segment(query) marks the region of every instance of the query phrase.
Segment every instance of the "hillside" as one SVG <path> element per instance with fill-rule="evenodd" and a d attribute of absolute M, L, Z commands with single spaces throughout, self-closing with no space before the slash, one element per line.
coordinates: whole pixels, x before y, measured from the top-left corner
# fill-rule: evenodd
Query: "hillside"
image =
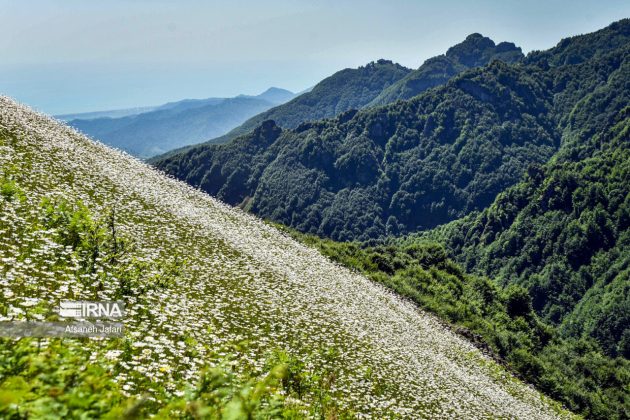
<path fill-rule="evenodd" d="M 291 92 L 276 88 L 271 88 L 257 96 L 240 95 L 234 98 L 210 98 L 197 100 L 189 99 L 165 104 L 145 112 L 118 118 L 105 117 L 69 120 L 68 124 L 98 140 L 142 158 L 146 158 L 188 145 L 200 142 L 223 134 L 252 116 L 284 102 L 294 96 Z"/>
<path fill-rule="evenodd" d="M 520 49 L 512 43 L 502 42 L 497 45 L 489 38 L 476 33 L 470 35 L 462 42 L 448 49 L 445 54 L 428 59 L 417 69 L 409 73 L 404 77 L 381 92 L 368 106 L 384 105 L 399 100 L 409 99 L 433 87 L 445 84 L 451 78 L 468 69 L 485 65 L 494 60 L 500 60 L 510 63 L 516 62 L 524 57 Z"/>
<path fill-rule="evenodd" d="M 568 134 L 566 121 L 575 105 L 587 95 L 599 89 L 615 92 L 605 81 L 619 72 L 627 52 L 623 43 L 600 41 L 628 37 L 628 21 L 622 21 L 598 32 L 571 39 L 570 43 L 581 44 L 583 60 L 560 66 L 551 66 L 548 60 L 532 60 L 526 65 L 495 61 L 487 66 L 466 71 L 440 87 L 434 88 L 412 99 L 377 108 L 345 113 L 334 119 L 302 124 L 294 130 L 283 130 L 272 121 L 267 121 L 254 131 L 225 145 L 203 145 L 153 161 L 157 167 L 231 204 L 240 206 L 260 216 L 306 232 L 341 240 L 362 240 L 429 229 L 489 206 L 499 193 L 519 181 L 530 164 L 542 164 L 551 158 Z M 566 50 L 565 41 L 547 53 L 552 56 Z M 598 111 L 596 119 L 609 115 Z"/>
<path fill-rule="evenodd" d="M 250 132 L 265 120 L 273 120 L 283 128 L 296 128 L 301 122 L 333 117 L 345 111 L 362 108 L 370 102 L 383 90 L 408 74 L 411 70 L 387 60 L 382 59 L 354 69 L 344 69 L 326 78 L 317 84 L 309 91 L 300 95 L 288 102 L 253 117 L 223 136 L 213 139 L 209 143 L 218 144 L 227 142 L 239 136 Z"/>
<path fill-rule="evenodd" d="M 586 42 L 572 47 L 564 41 L 557 47 L 564 54 L 567 50 L 580 51 L 580 58 L 560 59 L 559 63 L 584 61 L 572 67 L 572 72 L 593 75 L 583 86 L 573 83 L 563 95 L 580 98 L 559 121 L 564 130 L 563 143 L 558 153 L 546 165 L 529 167 L 522 182 L 500 194 L 491 206 L 478 213 L 444 226 L 428 235 L 444 241 L 451 252 L 469 270 L 495 277 L 502 284 L 516 283 L 527 288 L 532 296 L 534 308 L 548 321 L 561 327 L 570 335 L 587 335 L 595 338 L 608 356 L 629 355 L 625 336 L 630 317 L 619 305 L 627 305 L 628 256 L 627 249 L 629 220 L 630 140 L 629 114 L 630 94 L 630 47 L 612 36 L 610 46 L 623 45 L 614 53 L 602 54 Z M 610 26 L 630 37 L 630 19 Z M 565 65 L 560 64 L 552 72 L 562 85 L 568 79 L 560 76 Z M 550 54 L 541 54 L 547 65 Z M 590 84 L 596 88 L 583 89 Z"/>
<path fill-rule="evenodd" d="M 0 299 L 2 319 L 58 320 L 54 311 L 59 299 L 125 299 L 127 307 L 125 338 L 101 340 L 81 339 L 0 339 L 0 415 L 119 417 L 158 413 L 161 418 L 203 415 L 213 418 L 225 416 L 356 417 L 478 417 L 549 418 L 569 416 L 529 387 L 520 383 L 469 343 L 455 335 L 434 318 L 359 275 L 332 263 L 319 253 L 296 242 L 253 217 L 226 206 L 189 186 L 168 178 L 135 159 L 91 140 L 2 96 L 0 100 L 1 193 L 0 256 L 3 289 Z"/>

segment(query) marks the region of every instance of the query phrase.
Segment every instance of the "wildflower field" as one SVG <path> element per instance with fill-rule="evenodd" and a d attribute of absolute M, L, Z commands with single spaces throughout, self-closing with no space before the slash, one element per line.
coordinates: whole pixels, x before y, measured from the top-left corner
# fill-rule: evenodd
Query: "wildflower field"
<path fill-rule="evenodd" d="M 364 277 L 338 265 L 267 224 L 164 175 L 128 155 L 105 146 L 4 96 L 0 100 L 0 320 L 56 320 L 59 300 L 125 300 L 124 338 L 20 338 L 0 338 L 0 418 L 108 417 L 217 418 L 551 418 L 572 416 L 553 402 L 520 381 L 430 315 Z"/>

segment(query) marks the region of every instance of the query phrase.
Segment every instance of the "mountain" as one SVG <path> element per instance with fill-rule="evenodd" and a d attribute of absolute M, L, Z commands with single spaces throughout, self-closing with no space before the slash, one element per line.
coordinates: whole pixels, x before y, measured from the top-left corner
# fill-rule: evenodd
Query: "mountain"
<path fill-rule="evenodd" d="M 304 231 L 339 240 L 366 239 L 433 227 L 489 205 L 499 192 L 518 181 L 522 173 L 531 162 L 544 163 L 555 152 L 560 140 L 553 123 L 546 116 L 551 105 L 546 86 L 535 79 L 524 69 L 496 62 L 491 67 L 472 71 L 444 86 L 407 102 L 399 102 L 386 107 L 345 113 L 335 119 L 303 124 L 294 130 L 283 130 L 270 120 L 249 134 L 224 145 L 204 145 L 155 162 L 157 167 L 233 205 L 239 205 L 261 216 Z"/>
<path fill-rule="evenodd" d="M 548 60 L 522 65 L 495 61 L 484 67 L 468 70 L 441 86 L 408 100 L 358 112 L 350 111 L 332 119 L 302 124 L 293 130 L 284 130 L 269 120 L 251 133 L 224 145 L 203 145 L 153 161 L 157 167 L 231 204 L 240 206 L 260 216 L 306 232 L 341 240 L 362 240 L 432 228 L 488 206 L 499 193 L 518 182 L 529 165 L 545 163 L 555 153 L 566 134 L 564 122 L 576 104 L 617 72 L 625 53 L 624 47 L 615 49 L 617 44 L 600 42 L 590 55 L 584 51 L 584 63 L 550 67 Z M 626 24 L 605 29 L 611 37 L 625 34 Z M 576 38 L 573 42 L 588 43 L 596 34 Z"/>
<path fill-rule="evenodd" d="M 311 89 L 288 102 L 257 115 L 249 119 L 223 136 L 213 139 L 209 142 L 214 144 L 225 143 L 238 136 L 250 132 L 265 120 L 273 120 L 283 128 L 295 128 L 302 122 L 319 119 L 333 117 L 345 111 L 362 108 L 370 102 L 383 90 L 408 74 L 411 70 L 387 60 L 382 59 L 354 69 L 344 69 L 324 79 Z"/>
<path fill-rule="evenodd" d="M 103 340 L 59 338 L 0 338 L 0 416 L 36 418 L 145 418 L 158 414 L 162 418 L 186 417 L 229 418 L 348 418 L 358 416 L 381 418 L 455 417 L 566 418 L 572 415 L 508 373 L 498 364 L 428 314 L 362 276 L 333 263 L 313 249 L 302 245 L 260 220 L 229 207 L 184 184 L 167 177 L 134 158 L 96 142 L 5 97 L 0 97 L 0 264 L 0 321 L 61 321 L 55 307 L 60 300 L 121 300 L 125 301 L 124 337 Z"/>
<path fill-rule="evenodd" d="M 544 322 L 552 327 L 559 342 L 540 348 L 520 344 L 516 347 L 530 347 L 528 357 L 521 360 L 522 369 L 529 372 L 530 380 L 541 389 L 566 403 L 569 408 L 590 418 L 627 418 L 630 399 L 628 391 L 630 372 L 630 188 L 630 112 L 627 89 L 620 99 L 617 95 L 630 76 L 630 62 L 625 60 L 623 71 L 610 78 L 614 88 L 589 94 L 575 111 L 571 123 L 579 126 L 579 119 L 590 120 L 594 110 L 606 109 L 606 102 L 620 107 L 611 107 L 604 128 L 591 131 L 580 127 L 573 141 L 568 140 L 556 157 L 546 165 L 530 167 L 524 180 L 499 195 L 493 204 L 483 211 L 446 225 L 420 237 L 444 244 L 449 255 L 469 272 L 493 278 L 498 285 L 523 289 L 528 305 Z M 406 244 L 423 241 L 411 238 Z"/>
<path fill-rule="evenodd" d="M 627 418 L 630 402 L 629 387 L 630 369 L 630 167 L 630 108 L 626 108 L 613 116 L 609 127 L 592 135 L 579 148 L 571 148 L 574 155 L 567 155 L 541 167 L 531 167 L 525 180 L 501 194 L 493 204 L 482 212 L 445 226 L 427 236 L 444 244 L 450 255 L 470 272 L 491 277 L 499 284 L 509 287 L 517 286 L 524 290 L 528 304 L 564 341 L 561 346 L 550 346 L 532 351 L 535 356 L 522 360 L 524 369 L 546 373 L 531 381 L 543 390 L 565 402 L 568 407 L 591 418 Z M 556 365 L 561 381 L 549 381 L 553 375 L 545 371 L 547 365 Z M 568 394 L 565 398 L 558 398 L 561 392 Z"/>
<path fill-rule="evenodd" d="M 479 34 L 472 34 L 464 41 L 449 49 L 446 54 L 427 60 L 419 69 L 411 71 L 386 60 L 379 60 L 358 69 L 346 69 L 336 73 L 313 87 L 309 94 L 299 96 L 292 101 L 255 116 L 225 135 L 207 142 L 214 144 L 226 143 L 232 139 L 251 131 L 265 120 L 273 120 L 282 128 L 296 128 L 300 123 L 325 118 L 333 117 L 345 111 L 390 103 L 400 99 L 406 99 L 421 93 L 429 88 L 446 83 L 450 78 L 469 68 L 484 65 L 494 59 L 498 59 L 508 62 L 515 62 L 523 57 L 521 50 L 512 43 L 503 42 L 497 45 L 490 39 Z"/>
<path fill-rule="evenodd" d="M 200 142 L 225 133 L 248 118 L 281 103 L 294 95 L 290 91 L 276 88 L 272 88 L 256 96 L 242 96 L 231 98 L 188 99 L 165 104 L 143 113 L 116 118 L 104 118 L 74 119 L 68 122 L 72 126 L 89 135 L 107 144 L 121 149 L 141 158 L 146 158 L 187 145 Z"/>
<path fill-rule="evenodd" d="M 520 48 L 509 42 L 502 42 L 497 45 L 489 38 L 477 33 L 468 36 L 463 42 L 448 49 L 446 54 L 434 57 L 425 61 L 418 69 L 409 73 L 404 77 L 382 91 L 368 106 L 384 105 L 402 99 L 408 99 L 421 93 L 430 88 L 444 84 L 451 78 L 467 69 L 485 65 L 494 60 L 500 60 L 510 63 L 517 62 L 524 57 Z"/>
<path fill-rule="evenodd" d="M 256 96 L 240 95 L 237 97 L 256 98 L 266 100 L 273 103 L 280 104 L 284 103 L 292 99 L 301 93 L 295 94 L 287 90 L 274 87 L 271 87 L 264 92 Z"/>

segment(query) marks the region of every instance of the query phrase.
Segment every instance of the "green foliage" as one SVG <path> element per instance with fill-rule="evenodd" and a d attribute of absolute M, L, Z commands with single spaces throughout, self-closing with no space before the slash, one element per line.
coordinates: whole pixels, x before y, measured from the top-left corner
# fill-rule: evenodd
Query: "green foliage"
<path fill-rule="evenodd" d="M 630 125 L 626 108 L 620 116 L 621 120 L 610 129 L 592 140 L 598 144 L 591 157 L 576 161 L 559 159 L 542 168 L 541 177 L 530 177 L 524 182 L 500 195 L 495 203 L 480 214 L 444 227 L 431 235 L 445 241 L 452 253 L 467 269 L 494 277 L 502 284 L 516 283 L 528 289 L 535 310 L 548 321 L 560 326 L 566 334 L 578 338 L 584 333 L 596 339 L 608 355 L 614 357 L 622 353 L 625 344 L 620 343 L 630 324 L 629 311 L 628 274 L 630 261 L 629 246 L 630 191 L 628 181 L 630 174 L 630 150 L 627 142 Z"/>
<path fill-rule="evenodd" d="M 506 309 L 509 316 L 513 318 L 520 316 L 526 316 L 532 312 L 532 300 L 527 290 L 522 287 L 515 285 L 511 285 L 506 290 Z"/>
<path fill-rule="evenodd" d="M 265 375 L 240 376 L 233 373 L 227 360 L 219 367 L 205 369 L 201 374 L 196 385 L 190 387 L 181 397 L 172 396 L 160 404 L 144 395 L 129 397 L 123 392 L 111 372 L 112 361 L 106 360 L 91 360 L 89 350 L 82 345 L 84 339 L 33 339 L 23 338 L 18 340 L 0 339 L 0 417 L 7 419 L 36 418 L 94 418 L 117 419 L 121 418 L 196 419 L 260 419 L 275 418 L 298 419 L 306 417 L 335 418 L 352 418 L 353 411 L 336 406 L 329 394 L 332 385 L 329 374 L 314 377 L 303 374 L 303 362 L 281 350 L 269 356 Z M 318 397 L 315 401 L 309 402 L 307 392 L 316 392 Z"/>
<path fill-rule="evenodd" d="M 15 182 L 11 180 L 4 180 L 0 186 L 0 193 L 4 198 L 11 201 L 14 197 L 19 195 L 20 191 L 17 186 Z"/>
<path fill-rule="evenodd" d="M 25 195 L 14 178 L 17 171 L 16 168 L 9 167 L 4 169 L 3 174 L 0 175 L 0 199 L 3 199 L 9 201 L 17 199 L 20 200 L 25 200 Z"/>
<path fill-rule="evenodd" d="M 540 350 L 537 362 L 524 354 L 518 354 L 517 365 L 534 376 L 541 389 L 561 399 L 573 410 L 595 418 L 627 418 L 630 365 L 628 361 L 628 339 L 630 332 L 630 181 L 630 94 L 626 88 L 630 67 L 626 51 L 624 60 L 617 60 L 616 69 L 606 81 L 574 107 L 568 120 L 566 139 L 557 155 L 543 167 L 530 167 L 524 181 L 500 194 L 492 205 L 483 211 L 420 236 L 445 243 L 450 254 L 470 272 L 490 276 L 509 290 L 517 290 L 523 303 L 530 302 L 537 315 L 559 335 L 559 341 Z"/>
<path fill-rule="evenodd" d="M 33 418 L 97 418 L 106 415 L 112 408 L 122 404 L 126 399 L 120 392 L 116 384 L 100 364 L 89 363 L 89 351 L 81 347 L 80 340 L 66 340 L 56 339 L 42 343 L 36 339 L 24 339 L 14 340 L 4 338 L 0 340 L 0 417 L 8 419 Z"/>

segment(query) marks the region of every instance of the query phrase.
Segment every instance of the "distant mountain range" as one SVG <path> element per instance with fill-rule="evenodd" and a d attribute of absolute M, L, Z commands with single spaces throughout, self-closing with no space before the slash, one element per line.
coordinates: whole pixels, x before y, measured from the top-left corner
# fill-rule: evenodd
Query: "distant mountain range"
<path fill-rule="evenodd" d="M 68 122 L 77 119 L 84 120 L 88 120 L 100 118 L 117 118 L 135 115 L 152 111 L 160 106 L 146 106 L 144 107 L 138 107 L 132 108 L 101 111 L 88 112 L 69 114 L 65 114 L 55 115 L 54 117 L 59 120 Z"/>
<path fill-rule="evenodd" d="M 241 95 L 231 98 L 187 99 L 154 107 L 137 108 L 121 110 L 62 115 L 58 117 L 84 133 L 107 144 L 121 149 L 141 158 L 146 158 L 163 153 L 176 148 L 204 141 L 223 134 L 252 116 L 285 102 L 295 96 L 292 92 L 277 88 L 271 88 L 256 96 Z"/>

